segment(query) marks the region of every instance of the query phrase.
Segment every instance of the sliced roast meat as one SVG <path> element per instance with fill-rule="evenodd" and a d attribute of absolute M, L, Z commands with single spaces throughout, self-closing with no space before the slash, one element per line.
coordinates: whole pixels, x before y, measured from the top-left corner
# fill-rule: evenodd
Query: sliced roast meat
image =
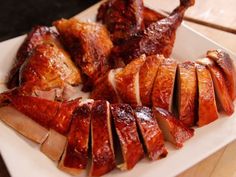
<path fill-rule="evenodd" d="M 91 117 L 91 121 L 92 153 L 92 165 L 90 171 L 90 175 L 93 176 L 100 176 L 105 174 L 114 169 L 116 165 L 115 162 L 115 158 L 113 146 L 112 132 L 111 128 L 110 111 L 110 106 L 108 102 L 106 101 L 102 101 L 98 100 L 100 101 L 95 101 L 92 107 Z"/>
<path fill-rule="evenodd" d="M 193 126 L 197 117 L 196 115 L 197 111 L 197 81 L 196 74 L 195 63 L 190 61 L 188 61 L 178 65 L 177 79 L 177 83 L 178 87 L 177 86 L 178 93 L 177 91 L 178 103 L 178 110 L 179 118 L 185 125 L 189 126 Z"/>
<path fill-rule="evenodd" d="M 126 104 L 112 104 L 111 106 L 111 110 L 114 122 L 117 135 L 120 142 L 124 163 L 118 165 L 118 167 L 122 170 L 128 170 L 133 168 L 137 162 L 143 158 L 144 154 L 143 148 L 139 138 L 137 130 L 136 123 L 133 110 L 130 105 Z"/>
<path fill-rule="evenodd" d="M 136 121 L 137 123 L 146 147 L 148 155 L 151 160 L 156 160 L 167 156 L 167 152 L 168 153 L 164 145 L 164 138 L 162 132 L 159 127 L 157 121 L 154 116 L 151 109 L 147 107 L 143 106 L 139 106 L 134 109 L 134 110 Z"/>
<path fill-rule="evenodd" d="M 203 126 L 212 122 L 218 118 L 217 106 L 216 105 L 215 95 L 213 83 L 210 72 L 209 72 L 205 66 L 197 64 L 196 67 L 197 71 L 198 89 L 198 123 L 197 121 L 198 126 Z"/>
<path fill-rule="evenodd" d="M 212 50 L 207 52 L 207 57 L 208 57 L 216 62 L 221 68 L 222 69 L 224 74 L 226 78 L 226 82 L 229 92 L 230 95 L 232 100 L 234 100 L 236 97 L 236 74 L 235 65 L 233 61 L 227 53 L 221 50 Z"/>
<path fill-rule="evenodd" d="M 66 172 L 71 174 L 73 175 L 77 175 L 79 174 L 86 169 L 88 161 L 88 153 L 90 126 L 90 121 L 91 109 L 93 101 L 89 101 L 89 102 L 80 103 L 80 104 L 76 109 L 74 113 L 73 118 L 68 136 L 68 142 L 62 157 L 59 164 L 59 168 Z"/>
<path fill-rule="evenodd" d="M 194 135 L 194 130 L 186 126 L 178 119 L 171 113 L 164 109 L 156 107 L 153 107 L 153 112 L 155 117 L 156 117 L 158 124 L 160 127 L 164 135 L 164 138 L 176 146 L 176 148 L 180 148 L 182 147 L 184 142 L 189 139 Z"/>
<path fill-rule="evenodd" d="M 50 129 L 47 139 L 41 144 L 40 150 L 48 157 L 54 161 L 59 161 L 63 153 L 66 146 L 67 141 L 67 137 L 57 132 L 52 129 Z"/>
<path fill-rule="evenodd" d="M 44 142 L 48 135 L 48 130 L 34 121 L 30 118 L 18 111 L 14 108 L 10 106 L 0 107 L 0 120 L 1 120 L 14 129 L 21 134 L 33 141 L 40 144 Z"/>
<path fill-rule="evenodd" d="M 123 102 L 131 104 L 133 106 L 137 105 L 141 105 L 140 95 L 139 90 L 139 71 L 141 67 L 144 63 L 146 58 L 145 55 L 143 55 L 138 58 L 134 60 L 125 67 L 124 69 L 117 73 L 115 77 L 116 87 L 118 93 Z"/>
<path fill-rule="evenodd" d="M 139 83 L 140 97 L 142 104 L 143 105 L 147 106 L 151 106 L 152 105 L 151 96 L 153 86 L 156 76 L 158 68 L 161 62 L 164 58 L 163 56 L 155 55 L 151 55 L 153 56 L 148 56 L 146 60 L 142 66 L 141 67 L 139 73 Z"/>
<path fill-rule="evenodd" d="M 152 94 L 152 103 L 154 107 L 160 107 L 169 111 L 172 112 L 172 108 L 173 96 L 175 79 L 177 66 L 176 60 L 175 60 L 171 58 L 165 58 L 167 59 L 163 59 L 161 64 L 158 69 L 156 78 L 154 84 Z"/>

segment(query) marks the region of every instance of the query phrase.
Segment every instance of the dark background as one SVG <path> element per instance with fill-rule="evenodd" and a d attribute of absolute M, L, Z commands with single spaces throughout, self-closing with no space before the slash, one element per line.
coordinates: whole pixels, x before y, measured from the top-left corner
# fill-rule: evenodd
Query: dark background
<path fill-rule="evenodd" d="M 1 0 L 0 7 L 0 41 L 6 40 L 26 33 L 35 25 L 46 25 L 51 26 L 51 24 L 54 20 L 62 18 L 68 18 L 73 16 L 84 10 L 99 1 L 97 0 Z M 0 154 L 0 177 L 9 177 L 9 173 L 7 171 Z"/>
<path fill-rule="evenodd" d="M 84 10 L 99 1 L 97 0 L 1 0 L 0 7 L 0 41 L 2 41 L 14 37 L 18 36 L 27 32 L 35 25 L 47 25 L 51 26 L 51 23 L 55 20 L 63 17 L 68 18 L 73 16 Z"/>

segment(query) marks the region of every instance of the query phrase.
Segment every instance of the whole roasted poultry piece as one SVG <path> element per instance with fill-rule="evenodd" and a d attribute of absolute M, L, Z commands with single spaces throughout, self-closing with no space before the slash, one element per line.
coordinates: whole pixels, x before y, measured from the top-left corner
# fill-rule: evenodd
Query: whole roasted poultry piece
<path fill-rule="evenodd" d="M 58 168 L 73 175 L 77 175 L 86 170 L 91 159 L 89 176 L 102 176 L 117 167 L 122 170 L 132 169 L 146 154 L 150 160 L 157 160 L 166 157 L 168 153 L 164 140 L 169 141 L 175 148 L 181 148 L 184 142 L 193 137 L 195 131 L 191 127 L 195 125 L 203 126 L 212 122 L 218 118 L 218 110 L 222 109 L 228 116 L 234 112 L 233 102 L 236 94 L 236 77 L 233 61 L 228 54 L 220 50 L 209 50 L 204 58 L 193 61 L 180 62 L 170 57 L 174 43 L 177 28 L 181 23 L 186 9 L 194 4 L 194 0 L 180 0 L 180 5 L 167 17 L 160 14 L 144 6 L 142 0 L 109 0 L 101 5 L 96 19 L 104 24 L 81 22 L 75 19 L 62 19 L 53 23 L 58 31 L 42 26 L 36 27 L 31 31 L 18 51 L 15 64 L 9 75 L 8 87 L 12 90 L 0 94 L 0 103 L 5 103 L 0 109 L 0 119 L 8 125 L 26 137 L 39 144 L 42 152 L 54 161 L 58 162 Z M 71 93 L 75 87 L 83 82 L 84 90 L 91 90 L 90 99 L 79 98 L 71 99 Z"/>

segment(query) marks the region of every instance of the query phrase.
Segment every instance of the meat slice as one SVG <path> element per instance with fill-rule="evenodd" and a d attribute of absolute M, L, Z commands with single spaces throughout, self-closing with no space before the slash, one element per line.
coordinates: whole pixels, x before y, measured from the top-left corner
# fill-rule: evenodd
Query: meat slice
<path fill-rule="evenodd" d="M 154 115 L 157 120 L 158 124 L 160 127 L 164 135 L 164 138 L 176 146 L 176 148 L 180 148 L 182 147 L 184 142 L 191 138 L 194 134 L 194 130 L 186 126 L 172 114 L 166 110 L 161 108 L 155 107 L 153 107 L 153 111 Z"/>
<path fill-rule="evenodd" d="M 48 135 L 48 130 L 37 123 L 35 122 L 31 119 L 15 109 L 12 107 L 10 106 L 0 107 L 0 120 L 1 120 L 8 125 L 14 129 L 21 134 L 33 141 L 40 144 L 44 142 Z"/>
<path fill-rule="evenodd" d="M 178 65 L 177 80 L 178 90 L 177 94 L 178 100 L 178 110 L 179 118 L 185 125 L 189 126 L 189 127 L 194 125 L 196 117 L 197 109 L 197 81 L 196 74 L 195 63 L 190 61 L 188 61 Z"/>
<path fill-rule="evenodd" d="M 139 86 L 139 71 L 141 67 L 144 63 L 146 58 L 145 55 L 143 55 L 138 58 L 134 60 L 130 63 L 122 70 L 115 75 L 116 88 L 119 95 L 123 102 L 128 103 L 135 106 L 136 105 L 140 105 L 142 104 L 140 99 Z"/>
<path fill-rule="evenodd" d="M 91 134 L 92 140 L 92 165 L 90 171 L 90 175 L 93 176 L 100 176 L 105 174 L 114 169 L 116 165 L 115 162 L 115 158 L 113 146 L 113 142 L 111 128 L 110 111 L 110 107 L 108 102 L 106 101 L 95 101 L 92 108 L 91 119 Z"/>
<path fill-rule="evenodd" d="M 197 121 L 198 126 L 203 126 L 212 122 L 218 118 L 218 114 L 216 104 L 214 88 L 213 83 L 210 72 L 209 72 L 205 66 L 201 65 L 197 64 L 199 65 L 196 65 L 197 72 L 198 86 L 198 111 L 198 123 Z"/>
<path fill-rule="evenodd" d="M 173 97 L 174 87 L 176 72 L 177 65 L 176 60 L 169 58 L 165 58 L 167 59 L 163 59 L 161 64 L 158 69 L 156 78 L 154 84 L 152 94 L 152 103 L 154 107 L 159 107 L 167 110 L 171 112 L 172 112 L 172 107 Z"/>
<path fill-rule="evenodd" d="M 207 58 L 201 58 L 203 59 L 198 59 L 197 62 L 206 66 L 208 69 L 210 71 L 214 86 L 217 99 L 220 103 L 221 108 L 223 108 L 223 109 L 227 115 L 231 115 L 234 111 L 234 107 L 233 102 L 228 92 L 228 90 L 226 82 L 223 74 L 222 71 L 211 59 Z"/>
<path fill-rule="evenodd" d="M 226 79 L 227 88 L 228 88 L 231 99 L 234 100 L 236 97 L 236 74 L 235 65 L 233 61 L 227 53 L 221 50 L 211 50 L 207 52 L 207 57 L 208 57 L 216 62 L 221 68 L 222 69 Z"/>
<path fill-rule="evenodd" d="M 80 103 L 80 104 L 76 109 L 74 113 L 73 118 L 68 136 L 68 142 L 62 157 L 59 164 L 59 168 L 66 172 L 67 172 L 73 175 L 77 175 L 81 173 L 81 172 L 85 170 L 88 162 L 88 153 L 90 126 L 90 121 L 91 109 L 93 101 L 88 101 L 90 102 Z"/>
<path fill-rule="evenodd" d="M 50 129 L 47 139 L 42 143 L 40 148 L 41 152 L 42 152 L 48 157 L 54 161 L 59 161 L 62 155 L 66 145 L 67 141 L 67 137 L 57 132 L 52 129 Z"/>
<path fill-rule="evenodd" d="M 61 35 L 64 46 L 66 46 L 72 57 L 77 66 L 81 68 L 82 72 L 90 79 L 92 83 L 96 81 L 100 76 L 107 71 L 109 67 L 108 62 L 108 58 L 110 54 L 111 49 L 113 45 L 110 39 L 108 32 L 104 26 L 100 24 L 96 23 L 89 23 L 81 22 L 75 19 L 65 20 L 67 19 L 62 19 L 53 23 Z"/>
<path fill-rule="evenodd" d="M 142 66 L 141 67 L 139 73 L 139 83 L 140 97 L 142 104 L 143 105 L 147 106 L 151 106 L 152 105 L 151 96 L 153 86 L 156 76 L 157 71 L 160 64 L 164 58 L 163 56 L 155 55 L 151 56 L 148 56 L 146 60 Z"/>
<path fill-rule="evenodd" d="M 141 106 L 139 106 L 134 109 L 136 121 L 140 130 L 146 147 L 148 154 L 149 158 L 152 160 L 156 160 L 167 156 L 167 152 L 168 153 L 164 145 L 164 138 L 162 132 L 159 127 L 157 121 L 154 116 L 151 109 L 147 107 Z"/>
<path fill-rule="evenodd" d="M 95 100 L 106 100 L 110 102 L 111 103 L 117 103 L 121 102 L 121 99 L 120 99 L 116 89 L 115 77 L 116 73 L 120 72 L 122 69 L 123 68 L 119 68 L 117 69 L 113 69 L 111 70 L 98 80 L 95 85 L 93 90 L 92 91 L 90 95 L 90 99 L 91 98 Z"/>
<path fill-rule="evenodd" d="M 133 168 L 137 162 L 143 158 L 144 154 L 141 142 L 140 141 L 138 134 L 135 120 L 134 113 L 130 105 L 126 104 L 112 104 L 111 107 L 111 111 L 112 113 L 115 126 L 116 132 L 118 136 L 120 143 L 122 151 L 122 154 L 124 162 L 123 164 L 119 164 L 118 167 L 122 170 L 128 170 Z"/>
<path fill-rule="evenodd" d="M 79 102 L 80 99 L 77 99 L 70 101 L 65 102 L 61 102 L 51 101 L 35 97 L 27 96 L 15 95 L 10 97 L 10 101 L 11 105 L 19 111 L 23 113 L 28 116 L 35 121 L 46 128 L 51 128 L 59 132 L 60 133 L 65 134 L 68 132 L 73 113 L 74 109 L 78 106 Z"/>

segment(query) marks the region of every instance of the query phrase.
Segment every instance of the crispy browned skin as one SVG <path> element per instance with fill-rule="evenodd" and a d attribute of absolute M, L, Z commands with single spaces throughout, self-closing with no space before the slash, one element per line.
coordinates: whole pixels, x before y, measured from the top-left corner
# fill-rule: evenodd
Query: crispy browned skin
<path fill-rule="evenodd" d="M 154 10 L 151 9 L 147 7 L 144 7 L 143 12 L 143 22 L 144 20 L 145 27 L 147 27 L 152 23 L 160 20 L 164 18 L 165 18 L 165 16 L 159 13 Z"/>
<path fill-rule="evenodd" d="M 227 53 L 221 50 L 212 50 L 207 52 L 207 57 L 211 58 L 213 60 L 220 66 L 223 71 L 223 75 L 224 74 L 226 78 L 226 82 L 231 99 L 234 100 L 236 97 L 236 72 L 233 60 L 230 57 Z"/>
<path fill-rule="evenodd" d="M 158 21 L 150 24 L 146 29 L 141 32 L 141 34 L 136 36 L 132 38 L 128 41 L 121 45 L 114 48 L 113 51 L 115 56 L 114 59 L 122 57 L 126 63 L 131 62 L 129 61 L 135 58 L 136 58 L 142 54 L 146 54 L 147 56 L 157 54 L 162 54 L 166 57 L 169 57 L 172 51 L 173 46 L 174 44 L 176 32 L 177 29 L 181 23 L 186 9 L 194 4 L 194 0 L 180 0 L 180 4 L 169 16 Z"/>
<path fill-rule="evenodd" d="M 226 82 L 223 74 L 221 69 L 215 63 L 215 62 L 208 58 L 204 58 L 202 59 L 198 59 L 198 61 L 197 62 L 206 66 L 207 66 L 208 70 L 210 71 L 214 86 L 217 98 L 219 99 L 217 99 L 220 103 L 221 108 L 223 108 L 223 109 L 227 115 L 231 115 L 234 111 L 234 107 L 233 102 L 229 94 Z"/>
<path fill-rule="evenodd" d="M 178 110 L 179 118 L 184 124 L 188 126 L 192 126 L 194 125 L 197 111 L 197 80 L 196 76 L 195 63 L 193 62 L 188 61 L 178 65 L 178 77 L 177 75 L 178 80 L 177 84 L 178 86 L 178 90 L 177 94 L 178 98 Z"/>
<path fill-rule="evenodd" d="M 197 72 L 198 88 L 198 123 L 197 121 L 198 126 L 203 126 L 210 123 L 218 118 L 218 114 L 216 104 L 214 88 L 213 83 L 210 72 L 209 72 L 205 66 L 201 65 L 197 64 L 199 65 L 196 65 Z"/>
<path fill-rule="evenodd" d="M 139 160 L 143 158 L 144 153 L 143 150 L 142 145 L 140 142 L 137 130 L 134 114 L 132 109 L 130 105 L 126 104 L 112 104 L 111 106 L 111 110 L 113 117 L 113 118 L 115 125 L 116 132 L 118 136 L 121 146 L 124 162 L 125 163 L 117 166 L 123 170 L 125 170 L 132 169 Z"/>
<path fill-rule="evenodd" d="M 92 108 L 91 119 L 92 143 L 92 165 L 90 171 L 90 175 L 93 176 L 100 176 L 105 174 L 115 168 L 115 157 L 113 148 L 113 144 L 111 128 L 110 114 L 110 110 L 109 103 L 106 101 L 95 101 Z"/>
<path fill-rule="evenodd" d="M 42 90 L 49 90 L 55 88 L 63 88 L 66 84 L 73 85 L 78 85 L 81 81 L 80 73 L 72 62 L 70 58 L 67 53 L 59 48 L 53 44 L 44 44 L 46 43 L 36 46 L 32 53 L 22 66 L 20 72 L 20 85 L 27 85 L 28 89 L 31 88 L 33 92 L 35 89 Z"/>
<path fill-rule="evenodd" d="M 108 0 L 100 6 L 97 16 L 97 20 L 102 22 L 102 23 L 106 25 L 107 28 L 111 34 L 112 40 L 115 43 L 121 43 L 133 36 L 134 36 L 144 28 L 143 19 L 143 0 Z"/>
<path fill-rule="evenodd" d="M 147 107 L 141 106 L 139 106 L 134 109 L 134 111 L 135 115 L 138 126 L 140 130 L 147 149 L 148 155 L 151 160 L 155 160 L 166 157 L 168 152 L 167 151 L 164 145 L 164 138 L 162 132 L 159 127 L 156 119 L 155 119 L 151 109 Z"/>
<path fill-rule="evenodd" d="M 65 20 L 67 19 L 61 19 L 61 20 L 54 22 L 54 24 L 62 37 L 64 45 L 66 46 L 72 56 L 72 58 L 78 67 L 82 69 L 83 74 L 87 75 L 92 81 L 96 81 L 96 79 L 100 77 L 103 73 L 107 71 L 108 67 L 108 58 L 110 54 L 111 49 L 113 45 L 110 39 L 108 32 L 104 26 L 100 24 L 94 23 L 90 23 L 80 22 L 75 19 Z"/>
<path fill-rule="evenodd" d="M 194 135 L 194 130 L 186 126 L 172 114 L 166 110 L 161 108 L 155 107 L 153 107 L 153 112 L 155 117 L 156 117 L 158 124 L 160 127 L 164 135 L 165 139 L 169 141 L 175 145 L 177 149 L 182 147 L 184 142 L 189 139 Z"/>
<path fill-rule="evenodd" d="M 142 104 L 143 105 L 147 106 L 151 106 L 152 104 L 151 95 L 153 86 L 156 76 L 158 68 L 163 58 L 165 57 L 153 55 L 152 56 L 148 56 L 145 62 L 141 67 L 139 73 L 139 83 L 140 97 Z"/>
<path fill-rule="evenodd" d="M 100 100 L 106 100 L 110 102 L 111 103 L 117 103 L 119 102 L 119 98 L 117 94 L 109 80 L 109 70 L 105 75 L 100 78 L 99 78 L 94 87 L 94 88 L 91 93 L 90 96 L 91 99 Z"/>
<path fill-rule="evenodd" d="M 59 164 L 59 168 L 60 168 L 71 174 L 76 175 L 80 173 L 84 170 L 86 169 L 88 161 L 88 153 L 90 125 L 90 118 L 92 102 L 88 103 L 84 103 L 80 104 L 78 108 L 77 107 L 74 113 L 73 118 L 68 136 L 68 143 L 65 151 L 63 155 L 62 159 Z"/>
<path fill-rule="evenodd" d="M 65 134 L 67 133 L 69 128 L 72 117 L 73 112 L 76 107 L 77 107 L 79 103 L 79 99 L 66 102 L 60 102 L 45 100 L 47 99 L 42 99 L 37 97 L 25 96 L 18 95 L 14 95 L 9 98 L 11 105 L 19 111 L 23 113 L 28 116 L 35 121 L 46 128 L 50 128 L 54 129 L 60 133 Z"/>
<path fill-rule="evenodd" d="M 16 56 L 16 60 L 9 74 L 9 80 L 7 84 L 7 87 L 10 89 L 19 85 L 19 71 L 21 66 L 25 61 L 31 54 L 35 47 L 40 44 L 45 43 L 50 43 L 59 44 L 59 42 L 58 33 L 45 26 L 35 26 L 28 35 L 24 42 L 19 49 Z"/>
<path fill-rule="evenodd" d="M 145 61 L 146 57 L 144 56 L 142 56 L 134 60 L 130 63 L 122 70 L 116 74 L 115 78 L 116 84 L 116 88 L 119 95 L 123 102 L 128 103 L 132 105 L 141 105 L 140 100 L 140 96 L 138 92 L 139 92 L 139 82 L 137 78 L 139 74 L 140 67 L 142 66 Z"/>
<path fill-rule="evenodd" d="M 177 65 L 176 60 L 169 58 L 165 58 L 167 59 L 163 59 L 158 69 L 156 78 L 153 86 L 152 97 L 152 103 L 154 107 L 160 107 L 167 110 L 171 112 L 172 110 L 172 103 L 174 88 L 175 78 Z"/>

